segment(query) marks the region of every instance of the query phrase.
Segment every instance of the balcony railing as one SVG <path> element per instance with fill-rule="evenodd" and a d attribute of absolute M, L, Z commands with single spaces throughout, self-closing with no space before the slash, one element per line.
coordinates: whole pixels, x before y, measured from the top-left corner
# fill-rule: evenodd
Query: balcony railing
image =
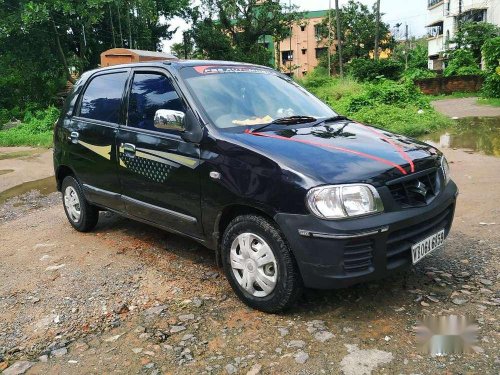
<path fill-rule="evenodd" d="M 443 0 L 428 0 L 428 8 L 430 8 L 438 4 L 443 2 Z"/>

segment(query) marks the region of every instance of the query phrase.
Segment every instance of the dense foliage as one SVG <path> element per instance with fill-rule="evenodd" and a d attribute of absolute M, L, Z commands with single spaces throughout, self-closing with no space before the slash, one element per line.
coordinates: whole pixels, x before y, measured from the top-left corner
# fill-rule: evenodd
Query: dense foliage
<path fill-rule="evenodd" d="M 465 49 L 457 49 L 450 52 L 449 57 L 448 63 L 443 73 L 445 77 L 446 76 L 469 75 L 474 75 L 481 74 L 481 71 L 476 62 L 473 54 L 471 50 Z"/>
<path fill-rule="evenodd" d="M 364 58 L 360 59 L 354 59 L 348 64 L 347 69 L 348 73 L 352 75 L 355 78 L 361 81 L 372 81 L 376 79 L 384 77 L 388 79 L 398 80 L 403 72 L 404 68 L 404 64 L 392 59 L 386 59 L 376 60 Z"/>
<path fill-rule="evenodd" d="M 496 98 L 500 98 L 500 37 L 496 37 L 489 40 L 484 43 L 482 50 L 484 57 L 486 68 L 486 76 L 485 81 L 483 87 L 483 95 L 487 97 Z"/>
<path fill-rule="evenodd" d="M 355 120 L 369 124 L 375 125 L 394 132 L 411 136 L 416 136 L 433 131 L 450 124 L 450 120 L 437 112 L 430 106 L 429 99 L 419 92 L 417 88 L 411 83 L 400 83 L 385 79 L 379 79 L 369 83 L 361 83 L 351 78 L 340 79 L 327 77 L 325 70 L 316 70 L 299 82 L 341 114 L 346 115 Z"/>
<path fill-rule="evenodd" d="M 202 58 L 248 62 L 264 65 L 269 65 L 273 54 L 273 45 L 267 46 L 262 41 L 269 35 L 276 41 L 280 41 L 288 36 L 291 24 L 297 20 L 299 16 L 294 7 L 290 7 L 273 0 L 201 0 L 199 5 L 189 12 L 193 27 L 187 35 L 189 40 L 185 38 L 184 42 L 194 55 Z M 175 47 L 182 51 L 186 47 L 182 44 Z"/>
<path fill-rule="evenodd" d="M 456 44 L 452 47 L 459 49 L 464 48 L 470 52 L 477 65 L 481 62 L 482 54 L 481 49 L 485 42 L 490 39 L 500 35 L 500 28 L 493 24 L 485 22 L 465 22 L 460 27 L 454 39 L 450 42 Z"/>
<path fill-rule="evenodd" d="M 343 61 L 346 62 L 359 58 L 368 58 L 373 54 L 375 42 L 376 28 L 376 13 L 375 8 L 371 9 L 359 1 L 349 0 L 350 1 L 339 9 Z M 379 26 L 380 50 L 392 49 L 396 43 L 392 35 L 388 24 L 381 22 Z M 328 17 L 325 17 L 322 24 L 323 26 L 320 30 L 323 37 L 327 38 L 329 34 L 329 24 Z M 336 35 L 336 22 L 331 22 L 331 35 Z M 331 20 L 336 20 L 336 11 L 331 9 Z M 331 62 L 338 64 L 336 56 Z M 323 65 L 325 68 L 325 59 L 322 59 Z"/>
<path fill-rule="evenodd" d="M 115 47 L 123 47 L 158 50 L 162 39 L 170 37 L 173 31 L 169 29 L 169 21 L 173 16 L 182 14 L 189 4 L 189 0 L 16 0 L 1 0 L 0 13 L 0 66 L 2 70 L 0 77 L 0 108 L 12 110 L 16 106 L 24 110 L 34 104 L 41 108 L 56 102 L 57 93 L 62 89 L 68 79 L 73 80 L 70 74 L 72 68 L 79 72 L 96 67 L 100 60 L 100 53 L 107 49 Z"/>

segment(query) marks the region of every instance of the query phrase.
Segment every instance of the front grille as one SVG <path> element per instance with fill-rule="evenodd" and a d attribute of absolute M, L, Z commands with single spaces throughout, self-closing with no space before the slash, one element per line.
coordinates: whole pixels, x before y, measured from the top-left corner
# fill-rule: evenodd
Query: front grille
<path fill-rule="evenodd" d="M 414 177 L 404 178 L 386 183 L 394 200 L 403 208 L 423 206 L 429 204 L 439 193 L 441 184 L 440 183 L 440 177 L 436 169 L 432 169 L 427 172 L 419 173 Z"/>
<path fill-rule="evenodd" d="M 387 244 L 387 269 L 395 268 L 411 259 L 411 246 L 438 231 L 444 228 L 446 233 L 447 233 L 450 227 L 453 213 L 453 206 L 449 206 L 448 208 L 432 218 L 421 223 L 394 231 L 388 235 Z"/>
<path fill-rule="evenodd" d="M 373 240 L 363 239 L 356 239 L 348 242 L 344 247 L 344 271 L 347 273 L 356 273 L 363 272 L 369 270 L 373 263 Z"/>

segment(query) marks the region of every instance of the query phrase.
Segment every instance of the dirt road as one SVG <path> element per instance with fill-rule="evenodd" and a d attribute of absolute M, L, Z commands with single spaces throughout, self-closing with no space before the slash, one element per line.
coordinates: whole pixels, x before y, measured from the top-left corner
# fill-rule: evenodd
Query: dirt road
<path fill-rule="evenodd" d="M 500 159 L 449 149 L 446 153 L 451 163 L 453 176 L 461 191 L 454 225 L 445 249 L 423 261 L 408 274 L 339 291 L 307 291 L 299 305 L 285 315 L 267 315 L 247 308 L 236 299 L 209 251 L 193 242 L 138 223 L 103 213 L 96 231 L 88 234 L 76 233 L 67 222 L 57 194 L 16 198 L 0 207 L 0 369 L 10 366 L 4 373 L 57 374 L 138 373 L 143 374 L 245 373 L 280 374 L 432 374 L 443 373 L 498 374 L 500 370 L 499 300 L 500 196 Z M 418 316 L 422 314 L 470 314 L 479 320 L 480 336 L 475 353 L 434 358 L 418 353 L 412 328 Z"/>
<path fill-rule="evenodd" d="M 468 98 L 456 98 L 433 101 L 432 104 L 435 109 L 447 116 L 456 118 L 475 117 L 491 117 L 500 116 L 500 108 L 488 105 L 481 105 L 477 104 L 478 97 L 470 97 Z"/>

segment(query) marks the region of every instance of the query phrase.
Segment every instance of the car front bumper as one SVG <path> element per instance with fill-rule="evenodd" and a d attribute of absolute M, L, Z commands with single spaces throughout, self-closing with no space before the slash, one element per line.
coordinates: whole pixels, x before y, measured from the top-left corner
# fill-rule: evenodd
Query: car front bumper
<path fill-rule="evenodd" d="M 403 209 L 398 211 L 388 212 L 356 219 L 337 221 L 322 220 L 312 215 L 276 214 L 275 219 L 286 237 L 297 262 L 306 288 L 329 289 L 340 288 L 366 281 L 383 278 L 396 271 L 412 265 L 411 246 L 443 228 L 447 237 L 453 220 L 458 190 L 454 182 L 450 181 L 442 192 L 428 206 Z"/>

